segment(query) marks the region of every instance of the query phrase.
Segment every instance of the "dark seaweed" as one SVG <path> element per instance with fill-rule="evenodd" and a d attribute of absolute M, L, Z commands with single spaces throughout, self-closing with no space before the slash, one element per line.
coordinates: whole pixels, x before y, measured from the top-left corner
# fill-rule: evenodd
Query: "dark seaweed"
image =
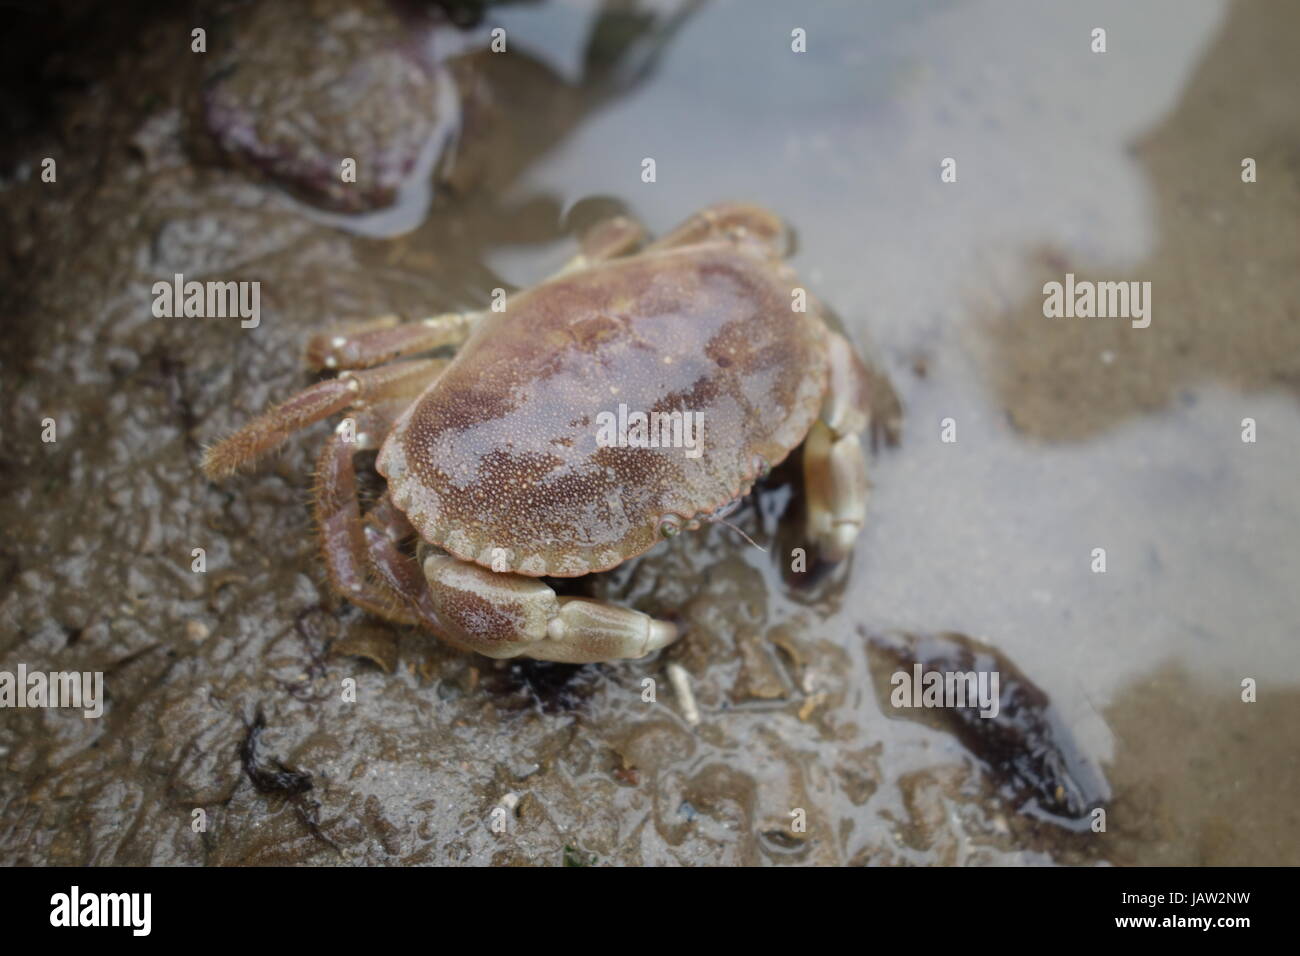
<path fill-rule="evenodd" d="M 995 671 L 999 674 L 999 711 L 995 717 L 981 717 L 979 705 L 926 710 L 974 756 L 981 761 L 1002 792 L 1021 812 L 1062 823 L 1082 821 L 1110 799 L 1110 789 L 1102 773 L 1080 750 L 1050 698 L 1000 653 L 961 634 L 945 633 L 933 635 L 871 636 L 869 645 L 909 672 L 916 662 L 926 671 L 950 672 Z M 898 713 L 885 699 L 881 708 L 888 714 Z"/>
<path fill-rule="evenodd" d="M 259 705 L 252 722 L 247 724 L 247 732 L 240 746 L 241 766 L 256 790 L 263 794 L 277 794 L 289 800 L 301 820 L 313 835 L 336 852 L 341 852 L 338 846 L 323 833 L 319 826 L 319 804 L 305 796 L 313 787 L 312 774 L 288 766 L 276 758 L 264 758 L 259 753 L 261 735 L 266 726 L 264 714 Z"/>
<path fill-rule="evenodd" d="M 259 752 L 261 735 L 266 725 L 263 711 L 259 707 L 241 745 L 240 752 L 242 766 L 253 785 L 260 793 L 297 796 L 312 790 L 312 774 L 291 768 L 274 758 L 261 759 Z"/>

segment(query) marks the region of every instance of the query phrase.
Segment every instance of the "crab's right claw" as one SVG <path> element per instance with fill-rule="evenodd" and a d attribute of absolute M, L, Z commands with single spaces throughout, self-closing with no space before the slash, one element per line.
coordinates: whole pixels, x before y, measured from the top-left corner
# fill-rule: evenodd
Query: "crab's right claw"
<path fill-rule="evenodd" d="M 424 568 L 436 620 L 429 622 L 441 636 L 464 648 L 494 658 L 528 657 L 540 660 L 581 663 L 640 658 L 673 642 L 679 636 L 675 626 L 634 610 L 581 598 L 557 597 L 552 589 L 536 579 L 514 574 L 497 573 L 443 554 L 426 557 Z"/>
<path fill-rule="evenodd" d="M 808 531 L 822 559 L 833 562 L 841 561 L 848 557 L 864 524 L 869 487 L 864 456 L 858 436 L 853 434 L 836 439 L 828 426 L 819 420 L 813 426 L 805 443 L 804 464 L 808 514 Z"/>
<path fill-rule="evenodd" d="M 850 343 L 837 333 L 830 334 L 828 344 L 829 383 L 820 419 L 814 423 L 805 442 L 803 460 L 810 536 L 822 560 L 837 562 L 846 559 L 864 525 L 870 486 L 859 433 L 870 428 L 874 447 L 876 433 L 882 433 L 889 444 L 897 443 L 901 410 L 891 386 L 879 375 L 872 376 L 863 365 Z"/>

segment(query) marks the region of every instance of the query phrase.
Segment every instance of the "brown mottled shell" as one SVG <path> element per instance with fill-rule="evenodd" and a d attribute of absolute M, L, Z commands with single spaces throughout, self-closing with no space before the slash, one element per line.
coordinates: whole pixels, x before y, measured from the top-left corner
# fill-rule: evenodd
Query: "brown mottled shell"
<path fill-rule="evenodd" d="M 546 283 L 511 298 L 504 313 L 488 313 L 443 375 L 402 415 L 382 447 L 376 466 L 388 481 L 392 499 L 426 540 L 467 561 L 532 576 L 575 576 L 608 569 L 653 547 L 661 538 L 661 523 L 672 514 L 684 521 L 713 512 L 749 488 L 763 465 L 776 465 L 803 440 L 820 410 L 826 382 L 825 327 L 817 313 L 792 310 L 793 277 L 789 269 L 724 242 L 713 242 L 618 259 Z M 621 403 L 631 412 L 697 412 L 703 415 L 702 454 L 691 459 L 681 447 L 611 447 L 598 444 L 598 414 L 617 414 Z"/>

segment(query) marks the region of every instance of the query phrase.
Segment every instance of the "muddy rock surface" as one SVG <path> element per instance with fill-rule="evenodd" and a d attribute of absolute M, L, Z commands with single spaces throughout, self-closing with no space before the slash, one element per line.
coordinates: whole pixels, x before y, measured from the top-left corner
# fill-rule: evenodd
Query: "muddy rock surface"
<path fill-rule="evenodd" d="M 203 91 L 204 120 L 219 146 L 233 157 L 265 172 L 271 179 L 305 194 L 311 201 L 343 211 L 357 211 L 390 204 L 402 183 L 414 174 L 423 153 L 436 154 L 446 147 L 460 108 L 454 81 L 445 72 L 442 36 L 450 47 L 459 33 L 430 13 L 408 8 L 406 16 L 385 0 L 368 3 L 319 1 L 264 4 L 233 12 L 219 27 Z M 363 174 L 344 182 L 341 167 L 350 160 Z M 426 178 L 435 156 L 425 161 Z M 441 126 L 442 140 L 431 142 Z"/>

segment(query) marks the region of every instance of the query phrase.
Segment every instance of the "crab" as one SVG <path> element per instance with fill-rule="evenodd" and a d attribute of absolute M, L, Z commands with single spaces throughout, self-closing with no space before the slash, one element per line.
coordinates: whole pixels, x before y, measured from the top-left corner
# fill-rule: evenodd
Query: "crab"
<path fill-rule="evenodd" d="M 331 590 L 374 615 L 429 631 L 459 648 L 496 658 L 524 657 L 574 663 L 642 658 L 679 638 L 677 625 L 612 603 L 559 595 L 542 578 L 569 578 L 605 571 L 646 552 L 667 537 L 724 515 L 774 466 L 802 444 L 808 540 L 827 564 L 846 559 L 864 523 L 869 486 L 861 434 L 897 441 L 899 408 L 886 378 L 867 366 L 782 259 L 786 227 L 775 215 L 754 205 L 722 204 L 707 208 L 643 249 L 644 228 L 622 215 L 598 225 L 582 238 L 579 254 L 554 277 L 501 301 L 501 309 L 405 321 L 389 316 L 318 334 L 308 341 L 308 363 L 339 374 L 310 386 L 207 450 L 202 466 L 211 480 L 226 477 L 312 423 L 346 411 L 318 457 L 313 504 Z M 363 519 L 358 499 L 354 455 L 378 449 L 375 466 L 387 487 Z M 680 446 L 678 423 L 692 414 L 702 437 L 694 451 Z M 635 423 L 615 440 L 597 427 L 617 414 Z M 413 357 L 457 345 L 454 358 Z M 419 537 L 415 558 L 402 542 Z M 662 427 L 648 436 L 645 419 Z"/>

